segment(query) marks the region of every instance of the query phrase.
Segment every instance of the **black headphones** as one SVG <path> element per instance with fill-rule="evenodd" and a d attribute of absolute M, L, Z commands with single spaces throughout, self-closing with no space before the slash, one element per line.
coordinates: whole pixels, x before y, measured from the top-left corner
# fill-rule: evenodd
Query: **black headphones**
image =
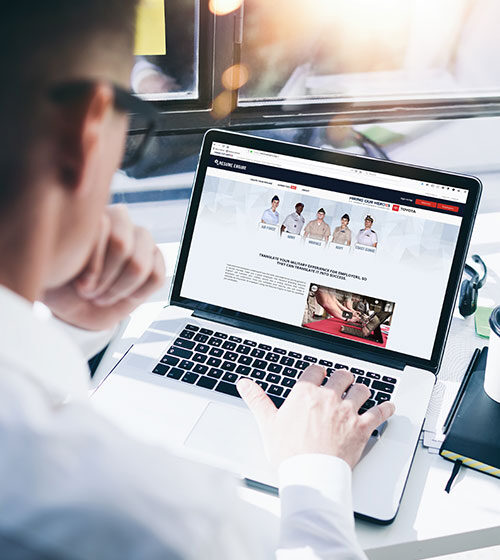
<path fill-rule="evenodd" d="M 476 253 L 472 257 L 473 261 L 482 265 L 484 272 L 482 278 L 480 279 L 479 274 L 474 268 L 467 264 L 465 266 L 465 272 L 471 276 L 471 280 L 464 280 L 461 286 L 459 298 L 459 312 L 464 317 L 474 314 L 477 308 L 478 290 L 484 285 L 487 274 L 487 267 L 480 257 Z"/>

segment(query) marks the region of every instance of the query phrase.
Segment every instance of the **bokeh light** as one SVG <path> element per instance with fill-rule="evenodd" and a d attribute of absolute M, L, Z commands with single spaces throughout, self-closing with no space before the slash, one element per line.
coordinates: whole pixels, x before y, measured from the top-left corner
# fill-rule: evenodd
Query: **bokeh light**
<path fill-rule="evenodd" d="M 209 10 L 216 15 L 225 15 L 230 13 L 240 8 L 244 0 L 209 0 Z"/>
<path fill-rule="evenodd" d="M 248 81 L 249 75 L 248 69 L 245 65 L 241 64 L 237 64 L 228 68 L 223 72 L 222 77 L 222 83 L 224 87 L 228 90 L 235 90 L 241 88 Z"/>
<path fill-rule="evenodd" d="M 235 97 L 231 91 L 225 90 L 214 99 L 211 114 L 212 117 L 217 120 L 222 119 L 229 115 L 233 111 L 235 107 Z"/>

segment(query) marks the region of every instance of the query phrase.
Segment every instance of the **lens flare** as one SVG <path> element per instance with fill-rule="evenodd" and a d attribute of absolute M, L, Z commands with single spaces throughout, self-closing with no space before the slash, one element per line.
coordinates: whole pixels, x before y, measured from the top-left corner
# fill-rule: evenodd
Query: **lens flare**
<path fill-rule="evenodd" d="M 248 69 L 245 65 L 241 64 L 237 64 L 228 68 L 223 72 L 222 77 L 222 83 L 224 87 L 228 90 L 235 90 L 240 88 L 248 81 L 249 75 Z"/>
<path fill-rule="evenodd" d="M 242 6 L 243 0 L 209 0 L 209 10 L 216 15 L 225 15 L 230 13 L 236 10 Z"/>
<path fill-rule="evenodd" d="M 225 90 L 214 99 L 211 114 L 212 117 L 217 120 L 222 119 L 229 115 L 233 111 L 235 107 L 235 100 L 233 95 L 231 91 Z"/>

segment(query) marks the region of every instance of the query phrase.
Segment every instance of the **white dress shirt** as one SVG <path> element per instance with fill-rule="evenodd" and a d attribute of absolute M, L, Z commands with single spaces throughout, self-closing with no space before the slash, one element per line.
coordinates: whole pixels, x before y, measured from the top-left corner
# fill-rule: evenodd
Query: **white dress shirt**
<path fill-rule="evenodd" d="M 89 376 L 85 357 L 56 321 L 38 316 L 29 302 L 0 286 L 0 499 L 0 558 L 129 559 L 223 559 L 240 560 L 276 557 L 280 560 L 351 559 L 366 558 L 356 541 L 351 501 L 351 472 L 344 460 L 324 455 L 300 455 L 287 460 L 280 466 L 281 537 L 275 518 L 241 500 L 237 492 L 237 481 L 228 473 L 172 455 L 166 451 L 132 439 L 96 412 L 88 398 Z"/>
<path fill-rule="evenodd" d="M 298 235 L 300 235 L 302 228 L 305 223 L 304 217 L 296 212 L 293 212 L 287 216 L 283 223 L 285 227 L 286 232 Z"/>
<path fill-rule="evenodd" d="M 270 208 L 264 211 L 261 219 L 265 223 L 271 225 L 278 225 L 279 219 L 279 214 L 278 210 L 274 211 Z"/>

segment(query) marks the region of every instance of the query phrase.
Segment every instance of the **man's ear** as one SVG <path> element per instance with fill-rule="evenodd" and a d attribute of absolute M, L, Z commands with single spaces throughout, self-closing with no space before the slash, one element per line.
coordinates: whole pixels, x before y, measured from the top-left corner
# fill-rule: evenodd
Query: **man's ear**
<path fill-rule="evenodd" d="M 85 177 L 104 130 L 108 113 L 113 107 L 113 90 L 107 83 L 96 83 L 87 92 L 77 99 L 57 106 L 58 117 L 56 121 L 56 154 L 55 154 L 60 181 L 63 186 L 74 190 L 82 188 L 86 184 Z"/>

